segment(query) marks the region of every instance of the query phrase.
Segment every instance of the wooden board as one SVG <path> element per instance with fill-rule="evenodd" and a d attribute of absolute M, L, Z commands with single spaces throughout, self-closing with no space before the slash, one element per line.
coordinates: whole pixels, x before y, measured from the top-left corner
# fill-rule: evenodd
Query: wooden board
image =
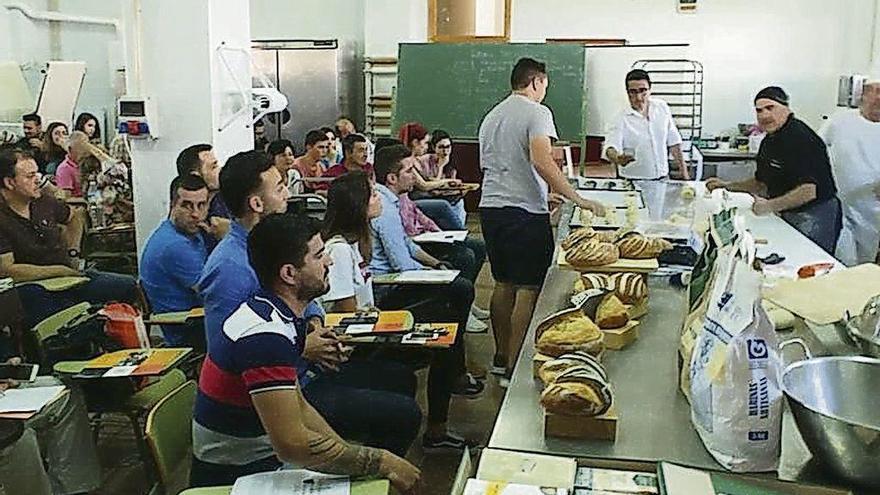
<path fill-rule="evenodd" d="M 615 441 L 618 418 L 615 405 L 604 414 L 596 417 L 572 416 L 545 413 L 545 420 L 544 429 L 545 437 L 556 437 Z"/>
<path fill-rule="evenodd" d="M 626 305 L 628 313 L 631 319 L 636 320 L 641 318 L 648 314 L 649 304 L 648 297 L 645 297 L 643 300 L 633 305 Z"/>
<path fill-rule="evenodd" d="M 581 269 L 571 266 L 565 259 L 565 250 L 560 247 L 557 260 L 557 264 L 560 268 L 587 273 L 607 273 L 624 272 L 647 273 L 654 272 L 659 268 L 659 264 L 656 258 L 638 260 L 630 259 L 621 259 L 614 263 L 602 266 L 588 267 Z"/>
<path fill-rule="evenodd" d="M 880 294 L 880 266 L 873 264 L 865 264 L 854 267 L 843 269 L 822 276 L 797 280 L 784 280 L 765 292 L 764 298 L 805 319 L 820 325 L 831 324 L 841 320 L 847 311 L 854 315 L 859 314 L 869 299 L 875 295 Z"/>
<path fill-rule="evenodd" d="M 614 350 L 620 350 L 625 348 L 635 342 L 639 337 L 639 321 L 635 320 L 631 320 L 624 326 L 617 329 L 602 329 L 604 336 L 603 341 L 607 349 Z"/>

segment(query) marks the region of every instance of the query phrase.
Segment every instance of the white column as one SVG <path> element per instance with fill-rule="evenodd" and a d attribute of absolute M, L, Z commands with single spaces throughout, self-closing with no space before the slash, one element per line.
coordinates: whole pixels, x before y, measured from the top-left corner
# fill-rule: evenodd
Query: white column
<path fill-rule="evenodd" d="M 168 215 L 168 186 L 176 174 L 175 158 L 180 151 L 191 144 L 211 143 L 221 163 L 235 153 L 252 148 L 251 113 L 249 109 L 251 77 L 248 59 L 242 54 L 228 50 L 224 51 L 232 67 L 233 77 L 221 60 L 218 49 L 222 44 L 231 49 L 249 50 L 250 40 L 249 2 L 221 0 L 151 0 L 141 3 L 140 22 L 140 80 L 131 86 L 140 88 L 141 96 L 148 96 L 156 102 L 155 128 L 158 136 L 155 140 L 132 140 L 133 180 L 138 252 L 142 251 L 144 243 L 152 231 Z M 232 121 L 228 118 L 243 105 L 249 108 Z M 246 99 L 240 95 L 236 79 L 245 90 Z M 127 62 L 127 67 L 134 67 L 133 53 Z M 137 25 L 130 30 L 136 33 Z"/>

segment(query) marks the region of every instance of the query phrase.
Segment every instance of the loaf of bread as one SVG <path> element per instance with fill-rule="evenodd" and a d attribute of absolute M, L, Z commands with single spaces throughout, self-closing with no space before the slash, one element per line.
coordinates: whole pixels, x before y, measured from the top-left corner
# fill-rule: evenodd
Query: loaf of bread
<path fill-rule="evenodd" d="M 625 326 L 629 321 L 629 316 L 626 308 L 617 296 L 613 293 L 609 293 L 604 296 L 597 308 L 595 322 L 600 329 L 616 329 Z"/>
<path fill-rule="evenodd" d="M 572 312 L 555 319 L 540 335 L 536 344 L 536 349 L 542 354 L 557 357 L 570 352 L 583 351 L 595 355 L 600 355 L 604 349 L 603 334 L 591 320 L 581 313 L 577 312 Z"/>
<path fill-rule="evenodd" d="M 581 243 L 593 240 L 594 241 L 613 243 L 623 235 L 621 230 L 607 231 L 597 231 L 590 227 L 572 229 L 569 234 L 563 241 L 561 245 L 563 249 L 568 250 Z"/>
<path fill-rule="evenodd" d="M 541 403 L 547 412 L 555 414 L 585 416 L 597 416 L 606 412 L 612 406 L 613 398 L 610 387 L 605 379 L 594 371 L 584 368 L 570 370 L 558 376 L 555 381 L 544 390 L 541 396 Z"/>
<path fill-rule="evenodd" d="M 615 243 L 619 250 L 619 257 L 627 259 L 643 259 L 656 258 L 664 251 L 672 249 L 672 244 L 664 239 L 660 238 L 649 238 L 635 232 L 631 232 L 623 236 L 619 239 Z"/>
<path fill-rule="evenodd" d="M 576 244 L 565 252 L 565 258 L 568 263 L 575 268 L 583 268 L 607 265 L 618 261 L 619 257 L 619 252 L 617 247 L 613 243 L 602 242 L 595 239 L 590 240 Z"/>
<path fill-rule="evenodd" d="M 619 299 L 626 304 L 635 304 L 644 300 L 648 294 L 647 286 L 644 275 L 633 273 L 625 272 L 623 273 L 616 273 L 608 276 L 608 282 L 609 286 L 605 288 L 613 290 Z"/>
<path fill-rule="evenodd" d="M 613 287 L 610 276 L 605 274 L 589 273 L 582 274 L 578 281 L 575 282 L 575 292 L 578 293 L 590 289 L 613 289 Z"/>
<path fill-rule="evenodd" d="M 557 377 L 571 369 L 575 369 L 584 368 L 593 370 L 607 381 L 607 374 L 604 368 L 597 358 L 585 352 L 577 352 L 565 354 L 555 359 L 548 361 L 542 365 L 538 372 L 539 377 L 546 386 L 556 381 Z"/>

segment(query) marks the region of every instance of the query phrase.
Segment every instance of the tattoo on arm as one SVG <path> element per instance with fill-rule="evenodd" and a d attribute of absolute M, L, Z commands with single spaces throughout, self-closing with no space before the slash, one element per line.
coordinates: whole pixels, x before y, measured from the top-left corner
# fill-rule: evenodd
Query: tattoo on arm
<path fill-rule="evenodd" d="M 309 468 L 331 474 L 343 474 L 355 476 L 377 475 L 379 471 L 382 454 L 380 449 L 343 443 L 333 438 L 322 436 L 314 432 L 310 432 L 309 445 L 310 455 L 314 462 Z"/>

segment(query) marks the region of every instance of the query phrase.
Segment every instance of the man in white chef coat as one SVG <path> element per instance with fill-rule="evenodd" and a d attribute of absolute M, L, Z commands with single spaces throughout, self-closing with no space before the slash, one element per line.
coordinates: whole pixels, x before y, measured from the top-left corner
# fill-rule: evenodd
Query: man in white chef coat
<path fill-rule="evenodd" d="M 666 178 L 669 173 L 669 154 L 671 154 L 684 179 L 689 181 L 689 174 L 681 150 L 682 138 L 675 124 L 668 103 L 651 97 L 651 83 L 649 75 L 645 70 L 635 69 L 626 74 L 625 83 L 630 106 L 618 116 L 605 140 L 605 157 L 618 167 L 618 174 L 624 178 L 650 180 Z"/>
<path fill-rule="evenodd" d="M 848 265 L 876 262 L 880 242 L 880 64 L 871 71 L 863 87 L 863 92 L 859 108 L 842 112 L 834 116 L 820 133 L 828 148 L 832 163 L 832 168 L 838 188 L 838 194 L 843 206 L 843 229 L 837 246 L 836 257 Z"/>

